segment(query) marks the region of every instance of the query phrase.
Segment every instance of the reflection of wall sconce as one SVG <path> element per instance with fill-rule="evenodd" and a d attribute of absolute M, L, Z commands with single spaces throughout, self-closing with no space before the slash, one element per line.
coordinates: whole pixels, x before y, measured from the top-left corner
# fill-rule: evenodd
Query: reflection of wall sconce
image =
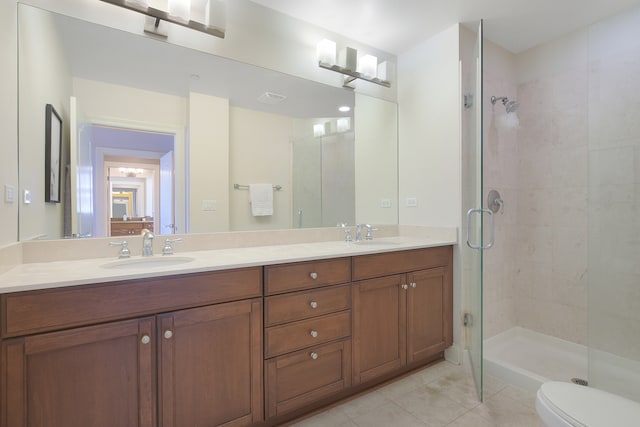
<path fill-rule="evenodd" d="M 313 127 L 313 133 L 314 137 L 319 137 L 323 136 L 327 133 L 326 129 L 327 127 L 327 123 L 323 123 L 321 124 L 314 124 Z"/>
<path fill-rule="evenodd" d="M 319 67 L 337 72 L 343 74 L 344 78 L 343 87 L 354 88 L 348 85 L 358 79 L 370 82 L 386 87 L 390 87 L 390 64 L 385 61 L 378 64 L 378 58 L 372 55 L 367 54 L 363 55 L 358 59 L 356 49 L 349 47 L 343 48 L 340 52 L 338 63 L 336 63 L 336 43 L 327 39 L 322 39 L 317 45 L 317 58 Z"/>
<path fill-rule="evenodd" d="M 101 0 L 101 1 L 115 5 L 144 14 L 151 18 L 151 23 L 145 26 L 145 32 L 167 37 L 167 33 L 159 28 L 160 22 L 164 21 L 176 24 L 215 36 L 221 38 L 225 38 L 225 0 L 208 0 L 205 9 L 199 13 L 203 16 L 195 16 L 195 10 L 191 6 L 191 0 L 168 0 L 168 6 L 167 11 L 160 10 L 150 6 L 148 0 Z"/>
<path fill-rule="evenodd" d="M 351 118 L 349 117 L 345 117 L 337 119 L 336 124 L 337 132 L 341 133 L 349 131 L 351 128 Z"/>

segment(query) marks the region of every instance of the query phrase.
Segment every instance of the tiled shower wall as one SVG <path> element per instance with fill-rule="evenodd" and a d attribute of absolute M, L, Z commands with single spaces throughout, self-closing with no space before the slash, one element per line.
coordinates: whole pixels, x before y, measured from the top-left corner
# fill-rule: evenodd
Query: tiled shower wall
<path fill-rule="evenodd" d="M 484 97 L 485 101 L 484 198 L 492 188 L 500 191 L 504 202 L 503 210 L 496 215 L 496 246 L 485 253 L 485 339 L 516 325 L 579 343 L 586 343 L 587 333 L 586 297 L 587 283 L 587 119 L 587 33 L 582 32 L 539 47 L 518 55 L 512 55 L 492 46 L 485 49 Z M 515 129 L 504 124 L 505 109 L 499 101 L 493 106 L 488 99 L 492 96 L 507 96 L 520 102 L 518 112 L 519 126 Z"/>

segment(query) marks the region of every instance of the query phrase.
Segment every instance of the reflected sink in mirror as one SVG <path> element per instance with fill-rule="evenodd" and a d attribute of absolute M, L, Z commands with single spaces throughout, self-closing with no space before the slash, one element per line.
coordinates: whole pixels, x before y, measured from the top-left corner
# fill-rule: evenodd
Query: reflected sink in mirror
<path fill-rule="evenodd" d="M 192 257 L 184 257 L 163 256 L 159 257 L 145 257 L 125 259 L 109 262 L 102 265 L 103 268 L 112 269 L 133 269 L 156 268 L 174 266 L 189 263 L 196 259 Z"/>

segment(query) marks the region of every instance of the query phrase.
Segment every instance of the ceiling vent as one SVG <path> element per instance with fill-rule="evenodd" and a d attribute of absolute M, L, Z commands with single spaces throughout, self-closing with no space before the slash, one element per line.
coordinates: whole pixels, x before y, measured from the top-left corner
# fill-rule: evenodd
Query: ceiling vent
<path fill-rule="evenodd" d="M 259 102 L 266 104 L 274 105 L 279 103 L 285 100 L 287 96 L 279 94 L 270 92 L 265 92 L 257 98 Z"/>

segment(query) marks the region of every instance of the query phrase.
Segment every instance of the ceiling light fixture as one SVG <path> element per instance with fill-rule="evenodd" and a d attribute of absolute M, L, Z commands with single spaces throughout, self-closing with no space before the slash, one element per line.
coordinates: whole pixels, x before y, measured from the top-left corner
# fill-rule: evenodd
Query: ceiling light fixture
<path fill-rule="evenodd" d="M 341 106 L 337 109 L 341 112 L 347 112 L 351 111 L 351 107 L 344 105 L 346 106 Z"/>
<path fill-rule="evenodd" d="M 194 14 L 195 9 L 191 7 L 192 0 L 168 0 L 168 6 L 167 11 L 154 8 L 149 5 L 149 0 L 101 0 L 101 1 L 141 13 L 151 18 L 149 24 L 145 25 L 145 32 L 166 37 L 168 32 L 160 28 L 161 21 L 165 21 L 221 38 L 225 38 L 226 11 L 226 5 L 225 0 L 208 0 L 205 10 L 200 12 L 201 16 Z"/>

